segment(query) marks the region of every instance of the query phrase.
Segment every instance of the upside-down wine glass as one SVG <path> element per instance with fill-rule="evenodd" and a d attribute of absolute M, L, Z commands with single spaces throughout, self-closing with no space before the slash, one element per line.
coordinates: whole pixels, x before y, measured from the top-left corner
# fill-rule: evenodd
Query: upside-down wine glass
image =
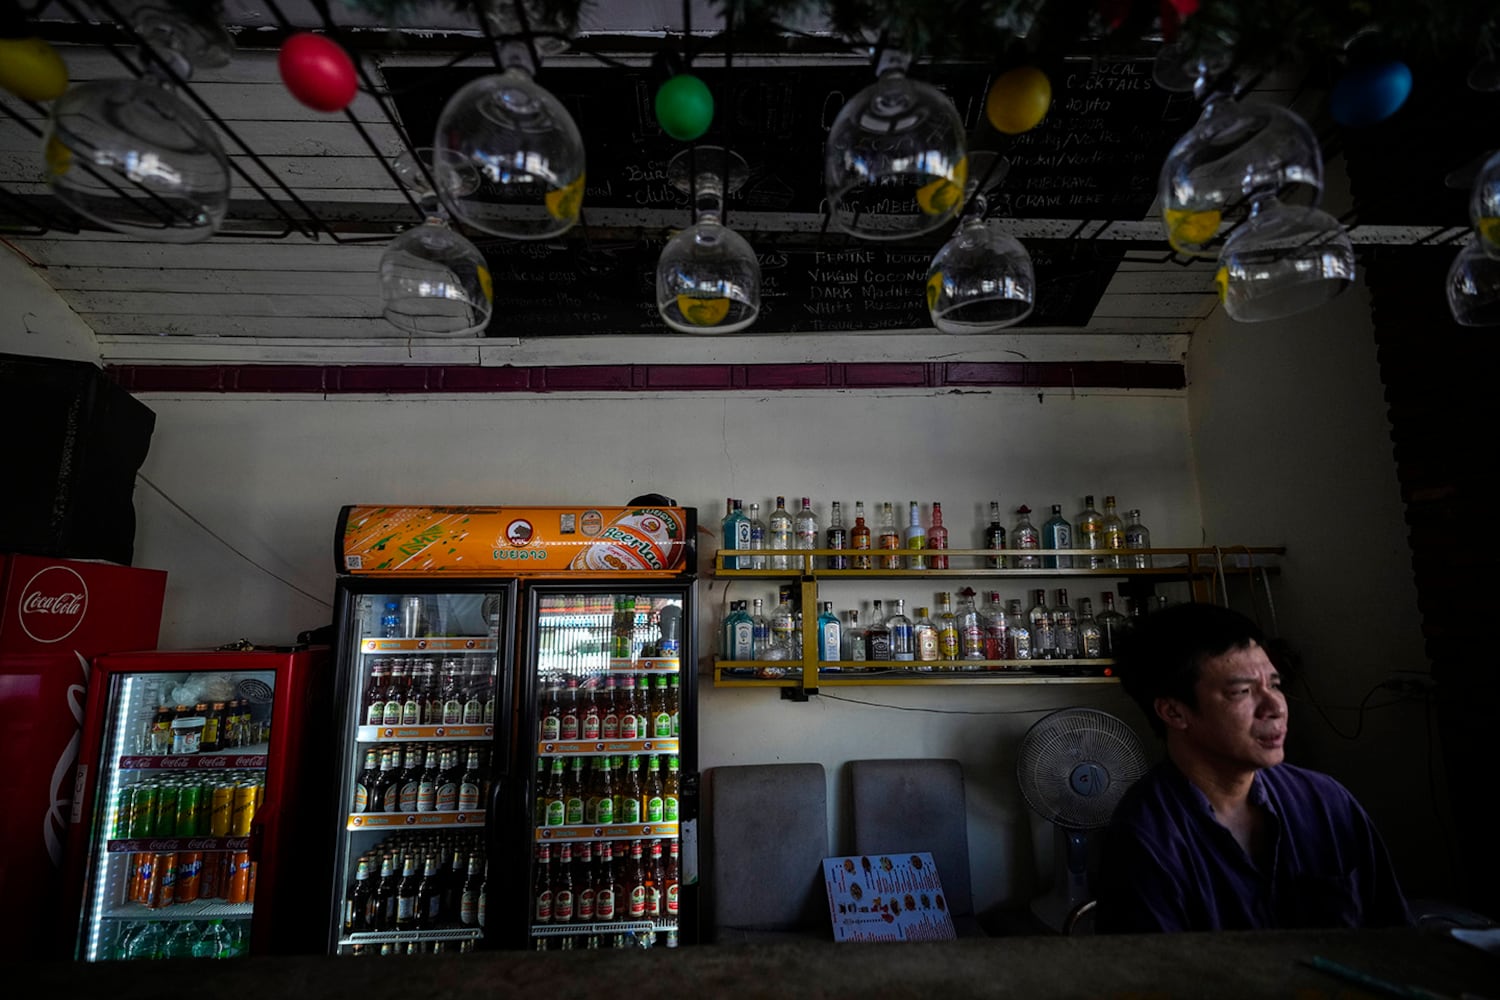
<path fill-rule="evenodd" d="M 957 231 L 932 259 L 926 284 L 927 303 L 934 326 L 941 332 L 953 334 L 987 333 L 1019 323 L 1032 313 L 1035 299 L 1035 275 L 1030 255 L 1018 240 L 1004 232 L 997 220 L 986 220 L 987 192 L 998 186 L 1008 168 L 1008 163 L 1000 163 L 992 170 L 986 160 L 998 154 L 974 151 L 971 155 L 976 171 L 988 172 L 993 178 L 981 191 L 971 182 L 967 206 Z"/>
<path fill-rule="evenodd" d="M 1500 257 L 1490 255 L 1482 248 L 1481 238 L 1476 236 L 1469 239 L 1455 259 L 1448 272 L 1446 286 L 1447 298 L 1454 320 L 1461 325 L 1475 327 L 1500 325 Z"/>
<path fill-rule="evenodd" d="M 1222 250 L 1216 278 L 1220 298 L 1230 318 L 1242 322 L 1258 322 L 1288 317 L 1314 308 L 1338 296 L 1355 281 L 1356 264 L 1352 242 L 1341 224 L 1326 212 L 1313 207 L 1281 204 L 1273 195 L 1265 195 L 1252 202 L 1249 219 L 1231 232 Z"/>
<path fill-rule="evenodd" d="M 1471 224 L 1474 228 L 1479 246 L 1490 256 L 1500 259 L 1500 151 L 1488 158 L 1480 170 L 1473 187 L 1469 207 Z"/>
<path fill-rule="evenodd" d="M 229 162 L 217 137 L 197 112 L 173 91 L 167 73 L 143 55 L 146 70 L 142 78 L 97 80 L 75 86 L 54 102 L 44 138 L 47 183 L 55 196 L 73 211 L 109 229 L 149 240 L 183 243 L 205 240 L 218 230 L 227 213 L 230 189 Z M 194 65 L 214 68 L 229 63 L 234 44 L 218 19 L 219 4 L 176 5 L 156 0 L 138 6 L 130 17 L 133 28 L 180 79 L 187 79 Z"/>
<path fill-rule="evenodd" d="M 694 197 L 694 224 L 675 235 L 662 250 L 656 270 L 656 298 L 660 316 L 668 326 L 683 333 L 722 334 L 744 330 L 757 319 L 760 309 L 760 266 L 754 250 L 746 240 L 720 222 L 724 198 L 743 184 L 748 172 L 744 158 L 718 147 L 705 146 L 681 150 L 669 164 L 668 176 L 674 187 Z"/>

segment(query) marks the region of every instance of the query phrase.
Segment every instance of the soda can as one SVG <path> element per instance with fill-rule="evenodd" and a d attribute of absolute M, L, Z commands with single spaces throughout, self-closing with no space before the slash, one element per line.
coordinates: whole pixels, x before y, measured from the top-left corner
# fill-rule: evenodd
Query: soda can
<path fill-rule="evenodd" d="M 256 887 L 258 871 L 258 862 L 250 862 L 249 869 L 248 882 L 246 896 L 246 902 L 251 903 L 255 902 Z"/>
<path fill-rule="evenodd" d="M 155 824 L 155 836 L 171 836 L 175 829 L 179 789 L 177 785 L 168 783 L 161 786 L 158 791 Z"/>
<path fill-rule="evenodd" d="M 212 899 L 218 897 L 220 893 L 220 870 L 223 852 L 208 852 L 203 855 L 199 892 L 199 899 Z"/>
<path fill-rule="evenodd" d="M 210 828 L 214 782 L 206 780 L 200 783 L 199 794 L 197 824 L 198 836 L 204 836 L 208 835 Z"/>
<path fill-rule="evenodd" d="M 154 837 L 156 830 L 155 823 L 159 788 L 153 783 L 143 783 L 135 786 L 128 836 L 132 839 Z"/>
<path fill-rule="evenodd" d="M 132 865 L 129 892 L 129 899 L 133 902 L 145 902 L 151 876 L 153 854 L 145 852 L 132 854 Z"/>
<path fill-rule="evenodd" d="M 151 909 L 163 908 L 173 905 L 175 898 L 177 871 L 176 855 L 172 853 L 155 853 L 152 864 L 152 872 L 144 904 Z"/>
<path fill-rule="evenodd" d="M 259 811 L 262 805 L 265 794 L 265 780 L 262 778 L 255 781 L 254 786 L 254 807 L 255 813 Z"/>
<path fill-rule="evenodd" d="M 256 803 L 255 786 L 246 781 L 236 785 L 234 789 L 230 828 L 230 835 L 240 837 L 249 836 Z"/>
<path fill-rule="evenodd" d="M 175 837 L 195 837 L 198 833 L 198 817 L 200 810 L 200 787 L 196 783 L 184 785 L 178 789 L 175 825 Z"/>
<path fill-rule="evenodd" d="M 192 852 L 178 855 L 176 898 L 177 903 L 188 903 L 200 899 L 201 879 L 204 862 L 202 853 Z"/>
<path fill-rule="evenodd" d="M 231 782 L 218 781 L 212 787 L 208 831 L 210 835 L 217 837 L 225 837 L 229 836 L 235 791 L 235 785 Z"/>
<path fill-rule="evenodd" d="M 126 786 L 120 790 L 117 802 L 112 839 L 125 839 L 129 837 L 129 830 L 133 805 L 135 786 Z"/>
<path fill-rule="evenodd" d="M 227 903 L 238 904 L 247 902 L 248 898 L 251 864 L 248 852 L 236 852 L 232 856 L 228 881 L 228 890 L 224 897 Z"/>

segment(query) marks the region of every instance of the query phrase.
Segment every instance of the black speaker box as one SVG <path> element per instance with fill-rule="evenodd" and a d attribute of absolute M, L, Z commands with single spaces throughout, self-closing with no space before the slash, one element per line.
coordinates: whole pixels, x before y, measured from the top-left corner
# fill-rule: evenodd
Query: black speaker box
<path fill-rule="evenodd" d="M 100 559 L 129 566 L 132 560 L 135 529 L 133 494 L 136 473 L 147 455 L 156 417 L 151 410 L 107 378 L 99 367 L 83 362 L 0 354 L 0 428 L 4 428 L 7 453 L 0 460 L 0 551 L 67 558 Z"/>

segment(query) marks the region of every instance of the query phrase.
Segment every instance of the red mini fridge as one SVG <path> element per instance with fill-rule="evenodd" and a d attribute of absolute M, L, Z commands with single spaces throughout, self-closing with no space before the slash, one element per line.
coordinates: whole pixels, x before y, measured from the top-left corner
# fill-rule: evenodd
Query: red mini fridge
<path fill-rule="evenodd" d="M 322 863 L 302 824 L 308 788 L 302 782 L 319 774 L 318 724 L 327 709 L 327 647 L 252 648 L 128 653 L 97 658 L 88 701 L 69 852 L 68 902 L 76 905 L 74 956 L 82 960 L 201 957 L 295 951 L 309 909 L 304 889 Z"/>
<path fill-rule="evenodd" d="M 70 809 L 74 796 L 74 768 L 82 735 L 91 658 L 101 653 L 153 648 L 157 644 L 166 572 L 111 564 L 0 553 L 0 758 L 13 764 L 0 769 L 0 898 L 0 959 L 30 957 L 51 953 L 57 947 L 47 934 L 57 921 Z"/>

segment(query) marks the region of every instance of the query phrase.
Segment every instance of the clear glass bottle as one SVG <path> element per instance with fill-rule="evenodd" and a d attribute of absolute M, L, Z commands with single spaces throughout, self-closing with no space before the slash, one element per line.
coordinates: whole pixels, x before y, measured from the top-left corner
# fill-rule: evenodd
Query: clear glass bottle
<path fill-rule="evenodd" d="M 771 640 L 775 643 L 787 646 L 789 650 L 793 648 L 800 649 L 800 637 L 798 633 L 796 618 L 792 603 L 792 585 L 782 585 L 779 589 L 779 602 L 770 615 Z"/>
<path fill-rule="evenodd" d="M 956 614 L 959 633 L 959 655 L 963 660 L 977 660 L 984 659 L 985 632 L 982 618 L 974 602 L 975 591 L 965 586 L 959 593 L 960 600 Z"/>
<path fill-rule="evenodd" d="M 1093 495 L 1085 495 L 1085 509 L 1076 516 L 1074 528 L 1074 548 L 1096 551 L 1104 548 L 1103 537 L 1102 516 L 1094 507 L 1095 499 Z M 1096 569 L 1107 568 L 1107 555 L 1090 555 L 1079 559 L 1081 568 Z"/>
<path fill-rule="evenodd" d="M 832 601 L 822 601 L 821 611 L 817 619 L 818 637 L 818 656 L 821 661 L 838 661 L 842 654 L 841 632 L 842 628 L 840 621 L 834 614 Z"/>
<path fill-rule="evenodd" d="M 858 609 L 851 609 L 846 612 L 849 621 L 843 632 L 843 654 L 842 658 L 846 661 L 863 661 L 867 659 L 865 630 L 860 624 Z"/>
<path fill-rule="evenodd" d="M 904 613 L 904 599 L 896 599 L 895 604 L 895 611 L 887 622 L 890 638 L 891 659 L 899 661 L 911 661 L 915 659 L 915 641 L 913 623 Z"/>
<path fill-rule="evenodd" d="M 1108 566 L 1115 569 L 1124 568 L 1124 559 L 1119 553 L 1125 548 L 1124 532 L 1125 528 L 1124 522 L 1117 513 L 1115 496 L 1107 495 L 1105 499 L 1104 513 L 1101 522 L 1101 531 L 1103 539 L 1103 548 L 1110 552 Z"/>
<path fill-rule="evenodd" d="M 1008 655 L 1008 619 L 998 591 L 987 591 L 986 602 L 981 612 L 984 631 L 984 658 L 988 660 L 999 660 L 1006 659 Z"/>
<path fill-rule="evenodd" d="M 1032 659 L 1048 660 L 1056 657 L 1056 646 L 1051 611 L 1046 604 L 1046 589 L 1035 589 L 1031 591 L 1033 603 L 1026 614 L 1031 628 Z"/>
<path fill-rule="evenodd" d="M 908 551 L 906 565 L 909 570 L 924 570 L 929 568 L 925 552 L 927 545 L 927 533 L 920 520 L 920 510 L 918 501 L 911 501 L 909 505 L 909 519 L 906 531 L 906 547 Z"/>
<path fill-rule="evenodd" d="M 1030 660 L 1032 656 L 1031 630 L 1029 620 L 1022 610 L 1022 601 L 1018 597 L 1008 600 L 1007 609 L 1007 658 L 1014 660 Z"/>
<path fill-rule="evenodd" d="M 1141 522 L 1141 513 L 1139 509 L 1127 510 L 1127 522 L 1124 533 L 1125 550 L 1142 550 L 1151 548 L 1150 532 Z M 1143 552 L 1132 552 L 1125 557 L 1126 568 L 1141 569 L 1151 569 L 1151 555 Z"/>
<path fill-rule="evenodd" d="M 794 520 L 795 546 L 798 550 L 814 550 L 818 548 L 821 534 L 820 524 L 808 497 L 801 497 L 801 507 Z"/>
<path fill-rule="evenodd" d="M 1101 655 L 1107 658 L 1114 656 L 1117 648 L 1117 642 L 1126 624 L 1125 616 L 1119 613 L 1115 608 L 1114 593 L 1104 591 L 1101 596 L 1103 608 L 1097 619 L 1101 634 Z"/>
<path fill-rule="evenodd" d="M 851 532 L 851 549 L 856 552 L 868 552 L 871 547 L 871 531 L 866 522 L 863 501 L 856 501 L 855 512 L 855 524 Z M 851 559 L 852 568 L 867 570 L 873 568 L 870 555 L 854 555 Z"/>
<path fill-rule="evenodd" d="M 1043 548 L 1047 550 L 1072 548 L 1072 528 L 1070 523 L 1061 515 L 1061 504 L 1053 504 L 1052 509 L 1052 516 L 1043 526 L 1041 532 Z M 1072 556 L 1049 556 L 1043 558 L 1042 564 L 1044 569 L 1072 569 Z"/>
<path fill-rule="evenodd" d="M 1079 654 L 1079 638 L 1075 616 L 1069 602 L 1067 590 L 1060 588 L 1056 590 L 1056 602 L 1051 611 L 1053 626 L 1055 656 L 1059 659 L 1077 659 Z"/>
<path fill-rule="evenodd" d="M 767 548 L 767 530 L 765 522 L 760 518 L 760 503 L 750 503 L 749 508 L 748 520 L 749 542 L 748 547 L 753 553 Z M 767 568 L 765 555 L 756 554 L 748 557 L 738 557 L 742 562 L 741 568 L 763 570 Z"/>
<path fill-rule="evenodd" d="M 1103 657 L 1102 630 L 1092 612 L 1092 603 L 1089 598 L 1079 598 L 1079 605 L 1077 627 L 1079 648 L 1078 657 L 1085 659 L 1098 659 Z"/>
<path fill-rule="evenodd" d="M 947 661 L 958 660 L 960 650 L 958 621 L 953 612 L 950 593 L 943 592 L 937 594 L 938 611 L 935 622 L 937 633 L 939 659 Z"/>
<path fill-rule="evenodd" d="M 941 503 L 934 500 L 932 504 L 931 524 L 928 530 L 927 539 L 927 547 L 934 552 L 928 556 L 928 564 L 931 569 L 949 569 L 948 555 L 935 554 L 939 551 L 945 551 L 948 547 L 948 529 L 943 525 Z"/>
<path fill-rule="evenodd" d="M 792 518 L 785 506 L 785 498 L 777 495 L 775 509 L 769 517 L 768 548 L 772 550 L 792 550 L 794 546 L 794 531 Z M 789 555 L 772 555 L 769 559 L 769 568 L 775 570 L 792 568 L 794 557 Z"/>
<path fill-rule="evenodd" d="M 929 616 L 929 608 L 924 606 L 916 609 L 917 618 L 913 626 L 916 648 L 916 659 L 920 662 L 931 662 L 939 659 L 939 642 L 936 628 Z"/>
<path fill-rule="evenodd" d="M 867 652 L 867 659 L 871 661 L 889 661 L 893 658 L 891 648 L 891 632 L 883 612 L 882 600 L 873 600 L 869 624 L 865 631 Z"/>
<path fill-rule="evenodd" d="M 1018 520 L 1011 533 L 1011 549 L 1029 552 L 1041 549 L 1040 534 L 1029 520 L 1030 508 L 1023 504 L 1017 510 Z M 1010 561 L 1011 568 L 1028 569 L 1038 569 L 1041 565 L 1040 556 L 1029 555 L 1013 556 Z"/>
<path fill-rule="evenodd" d="M 985 532 L 985 548 L 998 551 L 1006 548 L 1006 531 L 1001 523 L 1000 508 L 998 501 L 991 501 L 989 505 L 989 523 Z M 999 556 L 985 558 L 985 567 L 995 569 L 1005 568 L 1005 559 Z"/>
<path fill-rule="evenodd" d="M 722 523 L 722 537 L 724 549 L 737 551 L 749 548 L 749 523 L 743 512 L 741 500 L 732 498 L 726 498 L 726 515 Z M 723 565 L 726 569 L 749 568 L 748 566 L 741 566 L 739 556 L 725 556 Z"/>
<path fill-rule="evenodd" d="M 849 546 L 848 534 L 843 522 L 840 501 L 834 500 L 831 504 L 830 522 L 826 532 L 826 548 L 832 550 L 846 550 Z M 827 569 L 850 569 L 850 561 L 848 555 L 830 555 L 824 558 Z"/>
<path fill-rule="evenodd" d="M 889 502 L 883 502 L 877 542 L 877 548 L 894 553 L 901 548 L 900 536 L 894 522 L 893 505 Z M 902 557 L 898 554 L 889 554 L 879 557 L 879 568 L 889 570 L 902 568 Z"/>
<path fill-rule="evenodd" d="M 752 651 L 755 659 L 761 659 L 760 654 L 773 645 L 770 621 L 764 614 L 764 603 L 762 599 L 757 598 L 752 601 L 752 611 L 751 615 L 753 644 Z"/>

